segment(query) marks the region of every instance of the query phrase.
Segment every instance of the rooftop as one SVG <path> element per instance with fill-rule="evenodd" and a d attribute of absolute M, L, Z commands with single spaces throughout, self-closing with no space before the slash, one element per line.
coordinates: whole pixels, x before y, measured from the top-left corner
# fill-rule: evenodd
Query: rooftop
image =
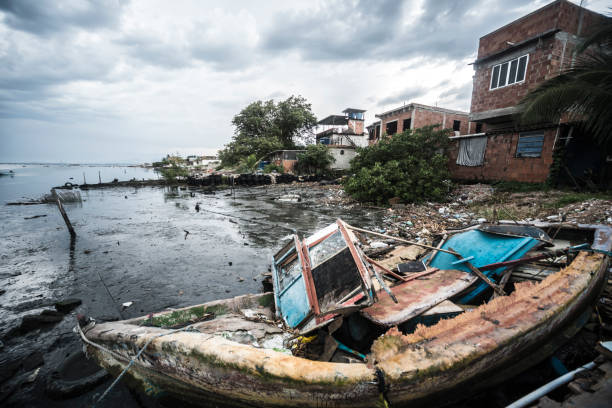
<path fill-rule="evenodd" d="M 397 108 L 392 109 L 379 114 L 376 114 L 375 117 L 379 118 L 391 116 L 400 113 L 416 109 L 416 108 L 421 109 L 444 113 L 463 115 L 468 115 L 468 112 L 461 111 L 448 109 L 435 106 L 432 106 L 415 103 L 411 103 Z"/>
<path fill-rule="evenodd" d="M 346 125 L 348 124 L 348 120 L 346 116 L 342 115 L 331 115 L 321 120 L 316 124 L 320 125 Z"/>
<path fill-rule="evenodd" d="M 346 113 L 362 113 L 366 112 L 366 110 L 356 109 L 352 108 L 348 108 L 344 110 L 341 112 Z"/>

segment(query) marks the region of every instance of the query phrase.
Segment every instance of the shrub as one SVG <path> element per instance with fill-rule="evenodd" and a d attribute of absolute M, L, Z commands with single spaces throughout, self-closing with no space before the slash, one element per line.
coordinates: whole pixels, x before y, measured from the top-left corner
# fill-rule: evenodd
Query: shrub
<path fill-rule="evenodd" d="M 270 164 L 265 165 L 263 169 L 263 172 L 267 174 L 267 173 L 271 173 L 276 171 L 278 173 L 284 173 L 284 168 L 281 166 L 277 165 L 273 163 L 268 163 Z"/>
<path fill-rule="evenodd" d="M 182 178 L 187 177 L 189 173 L 186 168 L 173 165 L 172 167 L 164 167 L 157 169 L 161 175 L 165 180 L 174 182 L 178 178 Z"/>
<path fill-rule="evenodd" d="M 255 154 L 251 154 L 241 159 L 239 165 L 237 169 L 238 172 L 243 173 L 250 173 L 254 171 L 256 169 L 258 162 L 257 158 Z"/>
<path fill-rule="evenodd" d="M 425 200 L 440 200 L 445 199 L 450 187 L 450 177 L 447 166 L 448 160 L 444 153 L 448 140 L 449 130 L 435 130 L 436 126 L 429 126 L 412 131 L 408 131 L 388 137 L 383 138 L 379 143 L 368 147 L 358 149 L 358 155 L 351 163 L 351 176 L 344 181 L 344 190 L 356 200 L 379 203 L 386 203 L 390 198 L 398 197 L 405 202 L 417 202 Z"/>
<path fill-rule="evenodd" d="M 312 174 L 323 175 L 329 173 L 331 164 L 336 160 L 331 154 L 326 146 L 321 144 L 313 144 L 307 146 L 304 153 L 297 154 L 298 163 L 297 161 L 295 168 L 298 173 L 303 174 Z"/>

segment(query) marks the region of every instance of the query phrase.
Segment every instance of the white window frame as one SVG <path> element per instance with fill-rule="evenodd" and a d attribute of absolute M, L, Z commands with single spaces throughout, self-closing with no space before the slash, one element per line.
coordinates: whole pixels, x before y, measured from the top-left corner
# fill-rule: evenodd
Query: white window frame
<path fill-rule="evenodd" d="M 529 64 L 529 54 L 525 54 L 516 58 L 491 66 L 490 90 L 494 90 L 498 89 L 503 88 L 525 82 L 527 75 L 527 71 Z M 517 74 L 518 72 L 519 60 L 524 57 L 526 57 L 525 72 L 522 80 L 513 82 L 512 84 L 508 84 L 508 81 L 510 73 L 510 66 L 513 61 L 517 61 Z M 505 85 L 500 86 L 492 87 L 493 83 L 493 73 L 496 67 L 499 67 L 499 71 L 501 74 L 501 68 L 503 64 L 507 64 L 508 68 L 507 68 Z M 498 77 L 497 83 L 499 83 L 499 75 Z"/>

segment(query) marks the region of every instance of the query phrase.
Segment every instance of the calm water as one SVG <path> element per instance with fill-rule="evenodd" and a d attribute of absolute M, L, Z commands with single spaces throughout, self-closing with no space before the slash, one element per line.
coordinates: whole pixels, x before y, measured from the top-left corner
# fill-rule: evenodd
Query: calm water
<path fill-rule="evenodd" d="M 158 175 L 151 169 L 137 167 L 115 166 L 109 165 L 105 166 L 87 165 L 83 166 L 67 165 L 54 165 L 32 164 L 28 165 L 14 164 L 0 164 L 0 173 L 7 173 L 12 170 L 13 176 L 0 176 L 0 203 L 7 201 L 17 201 L 26 198 L 37 198 L 49 192 L 50 187 L 62 185 L 67 182 L 80 185 L 84 180 L 89 183 L 96 183 L 100 180 L 104 182 L 111 182 L 115 177 L 119 180 L 142 179 L 157 179 Z"/>
<path fill-rule="evenodd" d="M 326 206 L 322 200 L 328 192 L 315 189 L 302 189 L 288 186 L 237 189 L 235 197 L 222 190 L 211 196 L 198 191 L 163 188 L 118 188 L 82 191 L 83 202 L 64 205 L 77 233 L 77 238 L 72 246 L 62 218 L 54 205 L 9 206 L 0 204 L 0 288 L 6 292 L 0 296 L 0 337 L 19 324 L 23 316 L 52 308 L 53 301 L 74 296 L 84 301 L 77 311 L 99 319 L 122 319 L 159 311 L 168 307 L 178 307 L 261 291 L 261 272 L 267 272 L 272 254 L 287 240 L 294 229 L 301 235 L 309 234 L 341 217 L 354 224 L 369 227 L 380 226 L 381 212 L 358 210 L 348 214 L 340 208 Z M 22 337 L 5 339 L 2 352 L 12 358 L 22 358 L 33 352 L 43 352 L 45 362 L 39 374 L 40 380 L 19 389 L 9 399 L 14 405 L 55 406 L 75 406 L 77 400 L 51 401 L 44 395 L 44 383 L 68 355 L 81 348 L 71 328 L 75 325 L 74 314 L 58 324 L 44 331 L 34 331 Z M 0 177 L 0 202 L 37 198 L 48 192 L 50 187 L 68 182 L 81 183 L 84 171 L 88 182 L 96 182 L 100 170 L 103 181 L 149 178 L 157 176 L 147 169 L 124 167 L 40 166 L 6 166 L 2 169 L 13 168 L 14 177 Z M 124 388 L 119 387 L 109 399 L 108 406 L 114 406 L 119 400 L 123 406 L 134 406 Z M 295 191 L 303 197 L 302 203 L 283 203 L 276 200 L 280 195 Z M 122 308 L 123 302 L 133 302 L 129 308 Z M 201 211 L 196 213 L 195 204 L 200 203 Z"/>

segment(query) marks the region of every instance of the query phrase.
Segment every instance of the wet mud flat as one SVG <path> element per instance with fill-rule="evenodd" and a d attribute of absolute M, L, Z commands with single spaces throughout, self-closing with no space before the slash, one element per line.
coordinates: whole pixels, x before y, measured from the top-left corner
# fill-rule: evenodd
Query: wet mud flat
<path fill-rule="evenodd" d="M 0 248 L 0 335 L 2 339 L 0 379 L 0 398 L 4 406 L 72 406 L 90 403 L 94 394 L 101 393 L 111 382 L 106 378 L 82 395 L 73 397 L 54 392 L 54 383 L 85 376 L 94 369 L 84 360 L 73 357 L 82 348 L 74 331 L 77 312 L 101 320 L 117 320 L 243 294 L 260 292 L 262 274 L 267 272 L 272 254 L 294 229 L 300 234 L 310 234 L 340 216 L 358 225 L 376 226 L 382 221 L 377 212 L 366 209 L 353 210 L 348 214 L 342 208 L 327 206 L 320 201 L 326 192 L 287 186 L 259 187 L 218 190 L 214 194 L 198 188 L 176 187 L 126 187 L 81 191 L 83 202 L 64 204 L 78 237 L 72 242 L 57 208 L 50 204 L 26 206 L 0 206 L 3 244 Z M 159 402 L 143 401 L 120 386 L 113 390 L 99 406 L 156 406 Z M 69 310 L 58 311 L 54 303 L 64 299 L 77 299 L 81 301 Z M 278 201 L 280 197 L 291 193 L 300 195 L 301 201 Z"/>
<path fill-rule="evenodd" d="M 257 187 L 218 190 L 213 194 L 198 188 L 178 187 L 174 188 L 136 187 L 82 191 L 83 204 L 66 204 L 66 209 L 79 236 L 72 243 L 56 207 L 51 205 L 0 208 L 3 245 L 0 252 L 0 333 L 3 342 L 0 376 L 0 403 L 6 406 L 44 406 L 57 407 L 90 405 L 112 382 L 110 377 L 92 378 L 97 369 L 80 354 L 81 346 L 73 330 L 77 313 L 108 321 L 140 316 L 170 308 L 176 308 L 261 291 L 261 274 L 268 271 L 271 257 L 294 231 L 301 235 L 308 235 L 341 217 L 350 224 L 376 230 L 384 228 L 388 210 L 358 206 L 330 205 L 329 194 L 337 194 L 337 190 L 300 185 L 273 185 Z M 546 361 L 507 384 L 474 397 L 460 406 L 503 406 L 557 376 L 553 365 Z M 568 367 L 580 365 L 592 359 L 590 344 L 598 338 L 594 331 L 585 330 L 554 355 Z M 173 401 L 133 394 L 120 383 L 98 406 L 154 407 L 176 405 Z M 84 378 L 92 380 L 82 390 L 60 389 Z M 78 299 L 81 303 L 65 308 L 54 306 L 61 299 Z M 38 324 L 22 325 L 26 316 L 41 316 Z"/>

